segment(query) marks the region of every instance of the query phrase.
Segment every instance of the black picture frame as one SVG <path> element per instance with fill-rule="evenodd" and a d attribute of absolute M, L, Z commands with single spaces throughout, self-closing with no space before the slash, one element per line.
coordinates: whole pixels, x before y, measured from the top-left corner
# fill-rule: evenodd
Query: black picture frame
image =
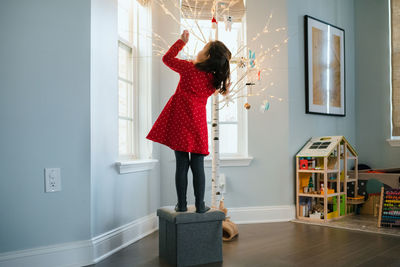
<path fill-rule="evenodd" d="M 305 101 L 307 114 L 313 114 L 346 117 L 346 105 L 345 50 L 345 30 L 334 25 L 308 15 L 304 15 L 304 38 L 305 60 Z"/>

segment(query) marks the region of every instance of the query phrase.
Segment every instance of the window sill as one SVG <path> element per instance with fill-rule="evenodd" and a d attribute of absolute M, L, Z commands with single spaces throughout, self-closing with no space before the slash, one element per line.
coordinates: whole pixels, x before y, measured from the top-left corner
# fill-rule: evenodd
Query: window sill
<path fill-rule="evenodd" d="M 120 174 L 133 173 L 137 172 L 148 171 L 154 168 L 156 163 L 159 161 L 155 159 L 143 159 L 141 160 L 132 160 L 122 161 L 116 162 L 116 166 L 119 173 Z"/>
<path fill-rule="evenodd" d="M 385 140 L 393 147 L 400 147 L 400 138 L 396 139 L 392 139 L 394 138 L 390 139 Z"/>
<path fill-rule="evenodd" d="M 247 157 L 221 157 L 219 166 L 222 167 L 234 167 L 249 166 L 251 162 L 253 159 L 253 157 L 249 156 Z M 212 157 L 206 157 L 205 160 L 204 165 L 209 168 L 212 167 Z"/>

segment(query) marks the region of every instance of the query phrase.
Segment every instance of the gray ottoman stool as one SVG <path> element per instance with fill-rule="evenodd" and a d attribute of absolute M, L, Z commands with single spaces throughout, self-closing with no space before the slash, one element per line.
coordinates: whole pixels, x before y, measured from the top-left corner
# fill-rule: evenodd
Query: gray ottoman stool
<path fill-rule="evenodd" d="M 222 253 L 222 222 L 225 218 L 225 214 L 221 211 L 212 209 L 205 213 L 201 214 L 195 212 L 195 206 L 188 206 L 188 212 L 177 212 L 172 208 L 163 207 L 157 210 L 157 214 L 159 218 L 159 256 L 165 259 L 171 264 L 179 266 L 187 266 L 215 262 L 219 262 L 223 260 Z"/>

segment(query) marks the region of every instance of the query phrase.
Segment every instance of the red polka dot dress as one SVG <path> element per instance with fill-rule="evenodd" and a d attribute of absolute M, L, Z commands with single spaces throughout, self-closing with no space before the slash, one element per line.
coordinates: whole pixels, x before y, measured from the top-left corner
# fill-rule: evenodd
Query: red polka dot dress
<path fill-rule="evenodd" d="M 155 142 L 163 144 L 174 150 L 181 151 L 190 152 L 208 155 L 208 136 L 206 116 L 206 105 L 208 97 L 212 95 L 216 90 L 212 84 L 213 77 L 212 73 L 208 73 L 197 69 L 192 62 L 175 58 L 186 43 L 179 38 L 171 47 L 163 57 L 162 59 L 165 64 L 174 71 L 179 73 L 180 79 L 175 92 L 171 97 L 160 114 L 146 138 Z"/>

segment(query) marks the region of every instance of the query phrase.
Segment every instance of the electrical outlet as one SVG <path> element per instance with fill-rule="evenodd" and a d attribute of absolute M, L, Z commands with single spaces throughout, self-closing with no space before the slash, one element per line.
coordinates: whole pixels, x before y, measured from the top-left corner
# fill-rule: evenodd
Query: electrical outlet
<path fill-rule="evenodd" d="M 221 173 L 219 176 L 219 184 L 221 193 L 225 194 L 226 192 L 226 178 L 225 174 Z"/>
<path fill-rule="evenodd" d="M 61 191 L 61 183 L 60 168 L 45 168 L 45 192 L 52 192 Z"/>

